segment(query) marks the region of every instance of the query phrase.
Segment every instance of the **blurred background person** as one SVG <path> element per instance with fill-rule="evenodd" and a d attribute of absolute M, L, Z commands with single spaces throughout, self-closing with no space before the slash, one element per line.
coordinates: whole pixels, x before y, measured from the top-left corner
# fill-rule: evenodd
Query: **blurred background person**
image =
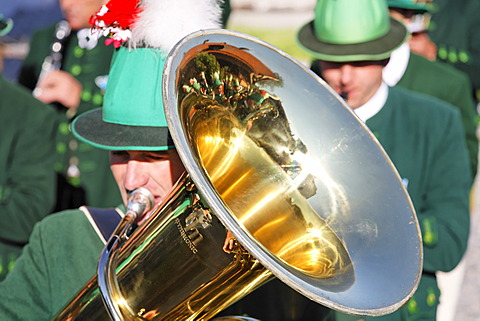
<path fill-rule="evenodd" d="M 412 51 L 419 54 L 423 52 L 425 57 L 431 61 L 435 60 L 435 55 L 430 53 L 429 47 L 436 47 L 434 43 L 429 39 L 428 30 L 430 24 L 432 12 L 436 11 L 436 7 L 432 0 L 417 1 L 411 0 L 387 0 L 390 14 L 395 18 L 403 22 L 406 26 L 410 34 L 408 41 L 408 43 Z"/>
<path fill-rule="evenodd" d="M 106 2 L 105 0 L 59 0 L 65 20 L 49 27 L 35 32 L 30 41 L 30 50 L 22 65 L 18 82 L 31 90 L 37 99 L 55 106 L 60 124 L 58 128 L 56 149 L 57 157 L 55 168 L 58 173 L 58 190 L 55 211 L 77 207 L 85 204 L 97 207 L 116 206 L 121 200 L 109 167 L 108 153 L 77 140 L 70 132 L 69 125 L 72 119 L 86 111 L 102 106 L 104 89 L 106 84 L 113 48 L 97 40 L 97 35 L 90 30 L 89 20 L 92 14 Z"/>
<path fill-rule="evenodd" d="M 439 60 L 447 63 L 464 72 L 469 75 L 473 90 L 472 94 L 477 103 L 479 102 L 480 79 L 480 35 L 477 33 L 480 28 L 480 17 L 478 13 L 480 10 L 480 2 L 476 0 L 437 0 L 424 2 L 433 2 L 434 8 L 429 10 L 431 17 L 429 23 L 427 32 L 418 32 L 410 41 L 411 49 L 416 53 L 422 55 L 431 60 Z"/>
<path fill-rule="evenodd" d="M 478 13 L 480 10 L 480 2 L 476 0 L 434 0 L 438 10 L 433 12 L 429 29 L 429 34 L 432 40 L 437 45 L 437 51 L 436 58 L 449 64 L 467 73 L 471 80 L 475 96 L 477 103 L 480 99 L 480 35 L 477 33 L 480 28 L 480 17 Z"/>
<path fill-rule="evenodd" d="M 406 41 L 408 34 L 404 24 L 389 16 L 387 5 L 384 0 L 368 0 L 356 1 L 354 7 L 351 1 L 318 0 L 315 12 L 315 19 L 300 30 L 298 37 L 301 46 L 319 60 L 320 74 L 346 101 L 377 137 L 398 170 L 413 202 L 422 231 L 424 255 L 424 266 L 419 288 L 410 300 L 399 310 L 389 315 L 371 319 L 386 320 L 423 320 L 435 321 L 440 294 L 436 278 L 437 271 L 450 271 L 456 267 L 465 252 L 469 235 L 469 192 L 472 182 L 464 132 L 458 109 L 443 101 L 396 86 L 388 87 L 384 80 L 383 70 L 389 63 L 390 55 Z M 338 312 L 331 315 L 336 320 L 368 320 L 372 318 L 350 316 Z M 326 20 L 326 16 L 335 18 Z"/>
<path fill-rule="evenodd" d="M 390 86 L 397 85 L 419 92 L 428 94 L 446 101 L 459 108 L 466 135 L 467 146 L 469 150 L 471 168 L 474 178 L 477 172 L 478 160 L 478 143 L 476 135 L 477 123 L 477 115 L 472 86 L 470 79 L 466 73 L 434 57 L 434 55 L 430 56 L 431 61 L 410 51 L 424 52 L 424 49 L 436 48 L 435 44 L 429 40 L 427 32 L 429 25 L 431 13 L 435 11 L 435 4 L 431 1 L 420 2 L 411 0 L 387 0 L 391 16 L 404 23 L 411 34 L 408 43 L 393 52 L 389 62 L 384 71 L 384 79 Z M 452 272 L 446 273 L 439 272 L 436 274 L 439 286 L 443 294 L 439 307 L 437 320 L 453 320 L 456 306 L 465 271 L 464 259 Z"/>
<path fill-rule="evenodd" d="M 420 55 L 414 53 L 412 49 L 419 45 L 417 38 L 424 35 L 430 19 L 430 12 L 435 8 L 431 1 L 397 0 L 386 0 L 391 16 L 405 25 L 410 34 L 406 42 L 392 52 L 388 62 L 383 71 L 384 81 L 390 86 L 397 86 L 432 96 L 447 102 L 458 108 L 461 114 L 468 149 L 472 174 L 475 178 L 478 165 L 478 142 L 476 133 L 477 115 L 475 102 L 472 95 L 472 87 L 468 75 L 461 71 L 440 61 L 431 61 Z M 319 60 L 314 60 L 311 67 L 314 72 L 320 74 Z"/>
<path fill-rule="evenodd" d="M 1 130 L 0 141 L 0 219 L 2 223 L 0 227 L 0 279 L 1 281 L 12 268 L 23 247 L 27 242 L 32 231 L 34 224 L 42 219 L 53 209 L 55 198 L 55 190 L 56 176 L 53 165 L 55 158 L 55 138 L 57 123 L 53 108 L 38 101 L 25 89 L 7 80 L 0 73 L 0 126 Z M 11 29 L 11 24 L 0 22 L 0 36 Z"/>
<path fill-rule="evenodd" d="M 468 75 L 461 71 L 440 61 L 432 61 L 413 52 L 417 43 L 415 39 L 424 35 L 428 26 L 429 13 L 434 7 L 430 1 L 419 2 L 412 0 L 387 0 L 390 16 L 404 23 L 410 33 L 408 40 L 392 53 L 389 61 L 383 72 L 385 82 L 390 86 L 398 86 L 422 93 L 427 94 L 445 101 L 458 108 L 461 113 L 469 155 L 473 177 L 476 175 L 478 162 L 478 142 L 476 134 L 477 111 L 472 94 L 472 87 Z"/>
<path fill-rule="evenodd" d="M 48 26 L 62 19 L 62 14 L 59 5 L 58 0 L 17 0 L 15 1 L 0 1 L 0 12 L 6 18 L 10 18 L 15 22 L 12 27 L 11 31 L 1 39 L 4 46 L 3 65 L 3 72 L 4 77 L 12 82 L 17 82 L 20 68 L 23 60 L 28 52 L 28 41 L 34 31 Z"/>

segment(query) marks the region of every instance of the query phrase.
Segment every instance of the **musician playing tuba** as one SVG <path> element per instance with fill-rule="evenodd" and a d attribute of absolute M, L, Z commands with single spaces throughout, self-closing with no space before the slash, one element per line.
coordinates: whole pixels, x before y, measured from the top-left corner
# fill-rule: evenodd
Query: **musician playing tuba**
<path fill-rule="evenodd" d="M 55 169 L 58 174 L 57 202 L 54 211 L 73 208 L 86 204 L 100 207 L 115 206 L 121 199 L 109 169 L 108 153 L 77 140 L 69 130 L 69 124 L 75 117 L 85 112 L 103 105 L 103 96 L 113 50 L 112 46 L 106 46 L 98 37 L 97 33 L 92 33 L 90 29 L 89 18 L 106 0 L 58 0 L 65 20 L 36 32 L 31 39 L 29 53 L 22 65 L 19 77 L 19 83 L 31 89 L 35 97 L 41 101 L 56 106 L 59 124 L 56 145 L 56 159 Z"/>
<path fill-rule="evenodd" d="M 122 46 L 115 52 L 103 106 L 80 114 L 73 123 L 74 132 L 77 138 L 92 146 L 110 151 L 110 167 L 125 205 L 127 201 L 127 193 L 141 187 L 148 189 L 153 195 L 156 203 L 161 202 L 184 169 L 170 138 L 163 107 L 161 81 L 164 62 L 170 44 L 165 44 L 163 50 L 155 48 L 142 48 L 132 49 Z M 0 314 L 2 320 L 50 320 L 96 272 L 97 261 L 109 235 L 101 233 L 105 229 L 113 229 L 120 219 L 124 205 L 106 212 L 106 216 L 101 216 L 103 211 L 88 210 L 84 207 L 51 215 L 37 225 L 26 248 L 9 277 L 0 284 Z M 197 19 L 191 19 L 176 1 L 170 1 L 168 7 L 161 14 L 170 36 L 178 39 L 200 28 L 219 27 L 218 23 L 221 12 L 216 1 L 193 1 L 188 1 L 190 14 Z M 111 7 L 101 8 L 113 15 L 119 13 L 114 10 L 119 2 L 111 1 Z M 57 75 L 73 77 L 65 71 L 59 71 Z M 175 30 L 174 26 L 182 23 L 184 29 Z M 110 222 L 106 227 L 99 222 L 105 220 Z M 106 195 L 109 191 L 102 190 L 98 196 Z M 33 52 L 27 61 L 26 67 L 33 57 Z M 68 1 L 61 1 L 65 9 Z M 85 5 L 94 1 L 86 0 Z M 73 30 L 78 27 L 72 24 Z"/>
<path fill-rule="evenodd" d="M 13 319 L 96 320 L 208 320 L 229 305 L 261 286 L 274 276 L 317 303 L 359 315 L 383 315 L 397 309 L 412 296 L 418 283 L 423 254 L 420 245 L 420 230 L 410 201 L 397 173 L 373 137 L 345 104 L 315 76 L 284 55 L 273 57 L 275 49 L 227 30 L 218 29 L 220 12 L 218 0 L 168 2 L 155 0 L 131 1 L 111 0 L 92 17 L 91 22 L 118 49 L 113 59 L 103 108 L 83 113 L 72 122 L 73 134 L 82 141 L 110 151 L 111 167 L 127 209 L 121 221 L 118 212 L 90 208 L 53 215 L 37 226 L 30 244 L 10 276 L 0 287 L 0 313 Z M 285 90 L 292 85 L 307 98 L 292 109 Z M 364 191 L 362 172 L 369 172 L 368 178 L 382 177 Z M 149 189 L 153 199 L 142 204 L 135 198 Z M 322 107 L 321 117 L 308 119 L 310 125 L 303 129 L 304 121 Z M 285 67 L 291 72 L 287 78 L 275 70 Z M 317 128 L 322 141 L 309 134 Z M 102 248 L 96 275 L 93 267 Z M 365 288 L 369 289 L 367 305 L 363 295 Z M 383 202 L 384 194 L 396 201 Z M 386 221 L 385 214 L 396 213 Z M 299 87 L 297 80 L 308 80 Z M 401 236 L 392 238 L 400 228 Z M 342 135 L 330 135 L 339 129 Z M 264 63 L 267 57 L 275 63 Z"/>

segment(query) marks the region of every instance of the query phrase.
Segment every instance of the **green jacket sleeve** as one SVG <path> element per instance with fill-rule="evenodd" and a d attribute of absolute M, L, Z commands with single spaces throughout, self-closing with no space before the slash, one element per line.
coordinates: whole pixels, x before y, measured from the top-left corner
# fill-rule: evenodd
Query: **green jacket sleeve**
<path fill-rule="evenodd" d="M 480 2 L 476 0 L 462 0 L 460 1 L 442 1 L 439 9 L 433 13 L 430 34 L 433 41 L 438 46 L 437 58 L 448 63 L 465 72 L 469 75 L 474 89 L 478 90 L 480 87 L 480 34 L 478 31 L 480 27 L 480 19 L 478 19 L 478 13 L 480 9 Z"/>
<path fill-rule="evenodd" d="M 458 109 L 447 103 L 437 99 L 393 86 L 389 91 L 389 96 L 385 105 L 379 113 L 367 121 L 367 125 L 376 135 L 395 165 L 404 181 L 416 211 L 423 237 L 424 259 L 424 270 L 431 272 L 451 270 L 459 263 L 466 249 L 470 226 L 469 197 L 472 180 L 464 133 Z"/>
<path fill-rule="evenodd" d="M 24 320 L 47 321 L 52 319 L 96 273 L 97 262 L 104 244 L 91 225 L 88 219 L 82 211 L 76 209 L 52 214 L 37 224 L 35 226 L 28 244 L 24 247 L 22 255 L 17 260 L 14 268 L 0 284 L 0 320 L 5 321 L 15 321 Z"/>
<path fill-rule="evenodd" d="M 433 151 L 433 159 L 428 168 L 430 179 L 427 184 L 421 207 L 417 208 L 424 244 L 424 270 L 431 271 L 450 271 L 458 264 L 466 250 L 470 227 L 469 208 L 469 192 L 471 181 L 463 132 L 457 111 L 453 117 L 447 118 L 440 127 L 442 131 L 437 131 L 435 139 L 438 143 Z"/>
<path fill-rule="evenodd" d="M 5 321 L 24 320 L 48 320 L 52 317 L 50 311 L 51 293 L 54 289 L 50 289 L 48 280 L 49 274 L 43 243 L 43 238 L 40 230 L 40 226 L 36 226 L 32 234 L 32 237 L 28 245 L 24 248 L 24 252 L 21 257 L 17 260 L 16 266 L 3 282 L 0 283 L 0 314 Z"/>
<path fill-rule="evenodd" d="M 8 98 L 0 103 L 2 131 L 2 140 L 0 144 L 1 155 L 0 164 L 0 218 L 2 225 L 0 232 L 1 239 L 18 243 L 26 243 L 31 232 L 34 224 L 51 212 L 55 199 L 56 175 L 54 170 L 55 152 L 55 140 L 57 121 L 52 108 L 39 102 L 32 97 L 30 93 L 3 80 L 1 87 L 2 98 Z"/>
<path fill-rule="evenodd" d="M 472 90 L 472 87 L 468 78 L 466 75 L 461 75 L 462 77 L 459 76 L 458 82 L 459 86 L 454 87 L 458 90 L 451 90 L 448 94 L 452 97 L 448 102 L 456 102 L 451 104 L 458 107 L 460 113 L 461 119 L 464 129 L 466 140 L 466 144 L 469 154 L 469 160 L 471 165 L 472 177 L 476 176 L 478 161 L 478 142 L 476 134 L 476 124 L 477 118 L 476 107 L 471 94 Z"/>

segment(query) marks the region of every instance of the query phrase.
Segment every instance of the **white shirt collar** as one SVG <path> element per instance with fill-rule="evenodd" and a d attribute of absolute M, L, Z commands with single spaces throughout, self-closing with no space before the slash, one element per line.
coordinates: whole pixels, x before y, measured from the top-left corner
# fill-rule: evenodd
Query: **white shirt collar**
<path fill-rule="evenodd" d="M 398 83 L 405 73 L 408 65 L 410 55 L 410 51 L 408 43 L 403 43 L 401 46 L 392 52 L 389 62 L 383 69 L 383 78 L 388 86 L 394 86 Z"/>
<path fill-rule="evenodd" d="M 387 99 L 388 95 L 388 88 L 387 83 L 383 82 L 379 88 L 372 98 L 363 105 L 355 109 L 354 110 L 355 114 L 364 122 L 365 122 L 370 118 L 377 114 L 383 107 Z"/>

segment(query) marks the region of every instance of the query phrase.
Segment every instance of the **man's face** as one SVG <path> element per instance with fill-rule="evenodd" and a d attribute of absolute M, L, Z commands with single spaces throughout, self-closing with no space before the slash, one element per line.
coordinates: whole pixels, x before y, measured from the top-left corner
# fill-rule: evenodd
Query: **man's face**
<path fill-rule="evenodd" d="M 104 3 L 106 3 L 106 0 L 59 0 L 60 5 L 64 16 L 70 25 L 73 30 L 77 30 L 90 27 L 89 20 L 90 16 L 97 12 Z"/>
<path fill-rule="evenodd" d="M 430 19 L 430 14 L 416 10 L 403 9 L 399 8 L 390 8 L 389 10 L 390 16 L 403 23 L 407 28 L 410 33 L 411 33 L 414 37 L 415 33 L 424 32 L 428 27 Z"/>
<path fill-rule="evenodd" d="M 371 61 L 357 62 L 341 63 L 335 62 L 319 61 L 322 77 L 336 92 L 344 98 L 349 106 L 353 109 L 360 107 L 373 97 L 373 96 L 382 83 L 382 70 L 385 64 L 385 61 Z"/>
<path fill-rule="evenodd" d="M 114 177 L 120 190 L 123 202 L 127 205 L 128 193 L 140 187 L 148 189 L 153 195 L 155 200 L 155 204 L 159 204 L 171 190 L 173 186 L 181 175 L 185 170 L 176 150 L 170 150 L 166 151 L 110 151 L 110 166 Z"/>

